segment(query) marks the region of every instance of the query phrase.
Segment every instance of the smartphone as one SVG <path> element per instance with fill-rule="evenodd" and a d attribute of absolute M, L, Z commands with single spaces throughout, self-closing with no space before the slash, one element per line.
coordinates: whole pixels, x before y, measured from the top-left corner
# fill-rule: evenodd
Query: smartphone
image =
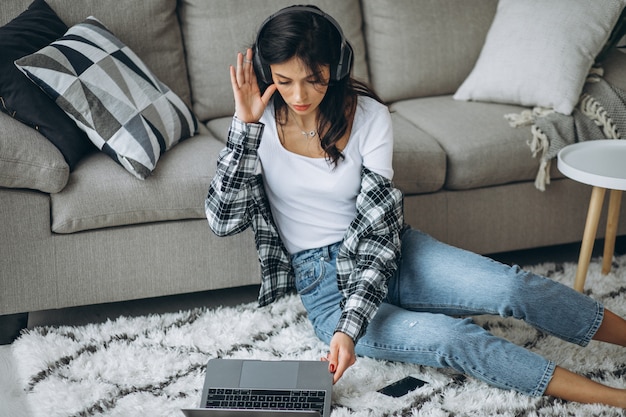
<path fill-rule="evenodd" d="M 415 389 L 420 387 L 426 384 L 427 382 L 411 376 L 407 376 L 384 387 L 378 390 L 378 392 L 393 397 L 400 397 Z"/>

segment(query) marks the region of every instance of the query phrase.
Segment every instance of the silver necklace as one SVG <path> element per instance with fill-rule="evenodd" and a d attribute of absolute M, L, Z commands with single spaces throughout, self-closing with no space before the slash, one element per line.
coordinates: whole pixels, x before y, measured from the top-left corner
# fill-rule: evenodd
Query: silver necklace
<path fill-rule="evenodd" d="M 294 120 L 296 124 L 301 131 L 301 134 L 307 139 L 315 137 L 317 135 L 317 131 L 315 130 L 311 130 L 308 132 L 305 131 L 300 125 L 295 117 L 293 117 Z"/>

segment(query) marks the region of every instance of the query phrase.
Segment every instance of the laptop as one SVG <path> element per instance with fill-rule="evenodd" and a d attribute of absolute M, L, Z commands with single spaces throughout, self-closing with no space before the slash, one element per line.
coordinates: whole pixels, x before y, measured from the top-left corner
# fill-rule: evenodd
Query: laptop
<path fill-rule="evenodd" d="M 269 361 L 246 359 L 212 359 L 207 362 L 205 381 L 199 408 L 182 410 L 186 417 L 329 417 L 332 392 L 332 375 L 328 370 L 328 363 L 321 361 Z"/>

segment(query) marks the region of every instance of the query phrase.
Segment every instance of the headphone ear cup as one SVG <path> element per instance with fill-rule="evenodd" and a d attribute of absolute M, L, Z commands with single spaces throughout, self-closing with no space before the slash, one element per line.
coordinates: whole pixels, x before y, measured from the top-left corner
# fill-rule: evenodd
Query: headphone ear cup
<path fill-rule="evenodd" d="M 260 78 L 262 82 L 268 85 L 273 83 L 270 66 L 263 62 L 260 54 L 257 45 L 255 45 L 253 60 L 253 64 L 256 75 Z"/>
<path fill-rule="evenodd" d="M 353 56 L 354 55 L 353 50 L 349 42 L 345 41 L 342 46 L 342 51 L 340 59 L 336 69 L 335 74 L 334 80 L 338 81 L 349 75 L 352 64 Z"/>

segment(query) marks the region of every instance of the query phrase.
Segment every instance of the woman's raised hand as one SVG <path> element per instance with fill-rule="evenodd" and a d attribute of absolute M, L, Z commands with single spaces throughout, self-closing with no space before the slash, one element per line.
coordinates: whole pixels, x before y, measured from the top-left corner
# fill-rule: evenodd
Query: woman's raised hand
<path fill-rule="evenodd" d="M 255 123 L 259 121 L 271 97 L 276 90 L 275 84 L 270 85 L 262 96 L 258 85 L 252 62 L 253 53 L 250 47 L 246 52 L 245 56 L 239 52 L 237 56 L 237 63 L 236 68 L 230 65 L 230 76 L 235 102 L 235 114 L 237 118 L 246 123 Z"/>

